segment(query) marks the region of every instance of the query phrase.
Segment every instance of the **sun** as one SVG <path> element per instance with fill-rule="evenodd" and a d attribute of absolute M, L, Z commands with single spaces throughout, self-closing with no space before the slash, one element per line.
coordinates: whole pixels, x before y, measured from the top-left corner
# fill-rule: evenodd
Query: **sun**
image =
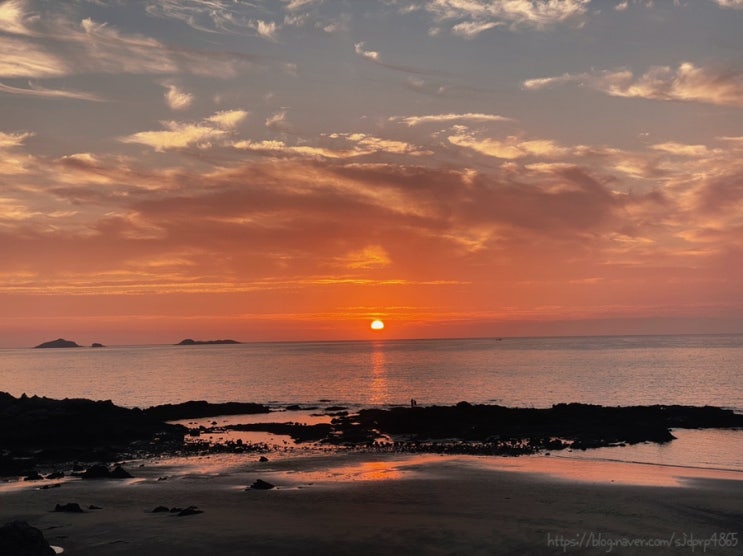
<path fill-rule="evenodd" d="M 385 325 L 383 321 L 378 319 L 376 319 L 371 322 L 370 327 L 371 329 L 376 331 L 380 331 L 384 329 Z"/>

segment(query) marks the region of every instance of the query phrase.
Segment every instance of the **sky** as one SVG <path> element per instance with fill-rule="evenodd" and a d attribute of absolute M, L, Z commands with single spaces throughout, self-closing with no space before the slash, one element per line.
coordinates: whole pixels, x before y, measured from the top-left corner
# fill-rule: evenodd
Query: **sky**
<path fill-rule="evenodd" d="M 132 344 L 174 343 L 184 338 L 256 341 L 564 335 L 568 334 L 743 333 L 743 0 L 140 0 L 0 1 L 0 347 L 25 347 L 63 336 L 79 343 Z M 374 317 L 385 321 L 384 332 L 369 330 Z"/>

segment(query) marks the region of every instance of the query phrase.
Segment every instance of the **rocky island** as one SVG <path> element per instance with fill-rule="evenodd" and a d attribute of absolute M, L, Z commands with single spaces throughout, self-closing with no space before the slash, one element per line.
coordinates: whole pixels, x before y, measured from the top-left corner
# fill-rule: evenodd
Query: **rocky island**
<path fill-rule="evenodd" d="M 61 348 L 82 347 L 75 342 L 60 338 L 50 341 L 45 342 L 34 347 L 37 349 L 40 348 Z"/>
<path fill-rule="evenodd" d="M 189 338 L 183 340 L 175 345 L 207 345 L 230 344 L 240 344 L 241 342 L 229 339 L 205 340 L 194 340 Z"/>

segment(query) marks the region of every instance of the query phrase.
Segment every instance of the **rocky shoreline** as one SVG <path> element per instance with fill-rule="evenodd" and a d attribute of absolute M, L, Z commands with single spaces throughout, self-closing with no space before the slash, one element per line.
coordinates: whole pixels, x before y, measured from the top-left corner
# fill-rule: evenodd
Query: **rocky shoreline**
<path fill-rule="evenodd" d="M 290 436 L 298 446 L 310 444 L 340 449 L 406 452 L 515 455 L 570 449 L 584 449 L 649 442 L 664 443 L 674 440 L 671 428 L 743 428 L 743 415 L 724 408 L 669 405 L 614 407 L 580 404 L 559 404 L 543 409 L 506 407 L 494 405 L 472 405 L 464 401 L 452 406 L 428 406 L 363 409 L 354 414 L 337 407 L 325 408 L 331 418 L 330 423 L 306 424 L 284 420 L 256 423 L 187 427 L 170 421 L 229 415 L 269 413 L 270 407 L 255 403 L 211 403 L 200 401 L 161 405 L 144 409 L 119 407 L 108 401 L 77 399 L 58 400 L 35 396 L 16 397 L 0 391 L 0 476 L 22 476 L 37 473 L 37 468 L 60 469 L 84 462 L 114 462 L 153 456 L 216 452 L 266 452 L 267 445 L 229 441 L 215 442 L 205 440 L 206 435 L 229 431 L 258 431 Z"/>

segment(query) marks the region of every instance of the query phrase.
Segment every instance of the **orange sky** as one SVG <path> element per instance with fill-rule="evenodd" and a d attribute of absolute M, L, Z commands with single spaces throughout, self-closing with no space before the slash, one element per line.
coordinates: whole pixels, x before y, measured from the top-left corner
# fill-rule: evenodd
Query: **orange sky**
<path fill-rule="evenodd" d="M 365 2 L 363 6 L 328 0 L 264 0 L 250 5 L 228 1 L 52 3 L 5 0 L 0 9 L 0 347 L 24 347 L 62 336 L 86 344 L 174 343 L 181 339 L 294 340 L 526 335 L 742 332 L 743 72 L 740 62 L 743 3 L 720 0 L 690 3 L 566 1 L 462 2 L 454 0 Z M 383 333 L 368 330 L 373 317 L 387 322 Z"/>

